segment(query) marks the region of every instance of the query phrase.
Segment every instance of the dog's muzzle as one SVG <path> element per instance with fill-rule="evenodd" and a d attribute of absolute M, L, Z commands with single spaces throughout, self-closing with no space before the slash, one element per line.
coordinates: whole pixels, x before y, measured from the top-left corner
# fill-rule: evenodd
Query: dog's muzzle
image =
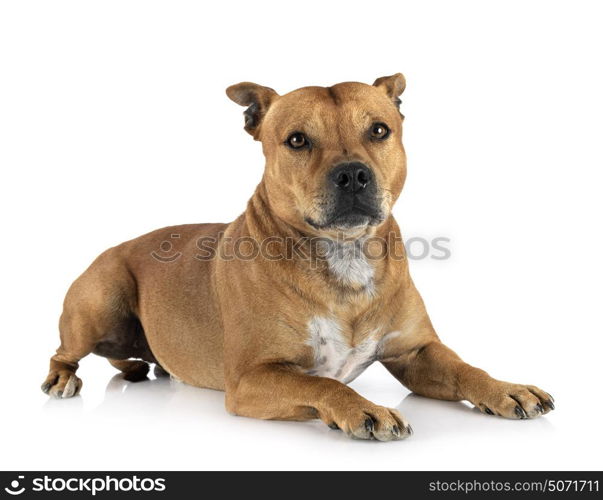
<path fill-rule="evenodd" d="M 324 222 L 308 221 L 313 226 L 320 229 L 337 228 L 351 228 L 361 226 L 377 224 L 383 220 L 381 209 L 378 199 L 378 191 L 374 173 L 370 167 L 360 162 L 349 162 L 336 165 L 327 175 L 326 179 L 328 196 L 331 201 L 323 217 Z"/>

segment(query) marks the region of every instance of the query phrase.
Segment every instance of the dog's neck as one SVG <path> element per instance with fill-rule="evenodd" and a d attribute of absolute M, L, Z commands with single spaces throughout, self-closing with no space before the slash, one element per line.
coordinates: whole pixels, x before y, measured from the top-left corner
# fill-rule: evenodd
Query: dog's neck
<path fill-rule="evenodd" d="M 273 253 L 281 252 L 288 260 L 295 260 L 297 265 L 321 272 L 326 272 L 334 284 L 348 290 L 363 291 L 373 296 L 375 289 L 375 280 L 382 272 L 389 258 L 389 249 L 387 248 L 376 258 L 367 251 L 367 247 L 373 241 L 388 246 L 390 235 L 399 231 L 392 216 L 378 227 L 369 227 L 353 232 L 336 232 L 318 235 L 306 232 L 282 219 L 271 208 L 265 186 L 260 182 L 248 204 L 247 212 L 249 216 L 245 221 L 247 235 L 259 242 L 266 241 L 271 238 Z"/>

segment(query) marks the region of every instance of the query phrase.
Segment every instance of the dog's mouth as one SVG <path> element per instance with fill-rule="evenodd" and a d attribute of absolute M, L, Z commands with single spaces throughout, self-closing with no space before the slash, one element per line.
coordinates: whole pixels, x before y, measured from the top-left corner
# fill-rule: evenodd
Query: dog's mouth
<path fill-rule="evenodd" d="M 378 209 L 367 205 L 355 199 L 351 206 L 343 207 L 339 207 L 326 217 L 324 221 L 317 221 L 309 217 L 304 218 L 306 222 L 316 230 L 338 229 L 342 230 L 377 225 L 385 220 L 383 213 Z"/>

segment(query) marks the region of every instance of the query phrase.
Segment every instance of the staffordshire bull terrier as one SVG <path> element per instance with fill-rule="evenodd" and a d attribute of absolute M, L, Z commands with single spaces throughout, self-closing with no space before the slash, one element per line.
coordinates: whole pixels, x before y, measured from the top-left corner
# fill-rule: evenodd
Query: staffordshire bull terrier
<path fill-rule="evenodd" d="M 405 182 L 406 166 L 399 98 L 406 86 L 402 74 L 378 78 L 373 85 L 349 82 L 327 87 L 305 87 L 281 96 L 272 89 L 246 81 L 227 88 L 228 97 L 245 108 L 245 130 L 261 143 L 266 160 L 264 175 L 242 215 L 230 224 L 194 224 L 164 228 L 109 249 L 99 256 L 68 290 L 59 324 L 61 344 L 50 363 L 50 372 L 41 389 L 52 396 L 64 399 L 78 394 L 83 383 L 76 375 L 79 361 L 91 352 L 105 357 L 130 380 L 145 379 L 151 363 L 187 384 L 226 391 L 225 406 L 231 414 L 266 419 L 303 420 L 316 419 L 357 439 L 402 440 L 413 431 L 399 411 L 372 403 L 345 385 L 378 360 L 400 383 L 417 394 L 438 399 L 470 402 L 486 414 L 516 419 L 534 418 L 554 409 L 552 397 L 536 386 L 503 382 L 468 364 L 440 341 L 410 276 L 400 232 L 391 212 Z"/>

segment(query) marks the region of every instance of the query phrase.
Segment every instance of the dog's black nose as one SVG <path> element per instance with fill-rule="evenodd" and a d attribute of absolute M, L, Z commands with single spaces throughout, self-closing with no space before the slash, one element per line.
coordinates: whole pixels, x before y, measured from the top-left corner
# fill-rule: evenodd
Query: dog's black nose
<path fill-rule="evenodd" d="M 340 164 L 333 168 L 329 175 L 330 178 L 337 188 L 350 193 L 356 193 L 366 188 L 373 181 L 373 175 L 371 169 L 363 163 L 357 162 L 346 163 Z"/>

